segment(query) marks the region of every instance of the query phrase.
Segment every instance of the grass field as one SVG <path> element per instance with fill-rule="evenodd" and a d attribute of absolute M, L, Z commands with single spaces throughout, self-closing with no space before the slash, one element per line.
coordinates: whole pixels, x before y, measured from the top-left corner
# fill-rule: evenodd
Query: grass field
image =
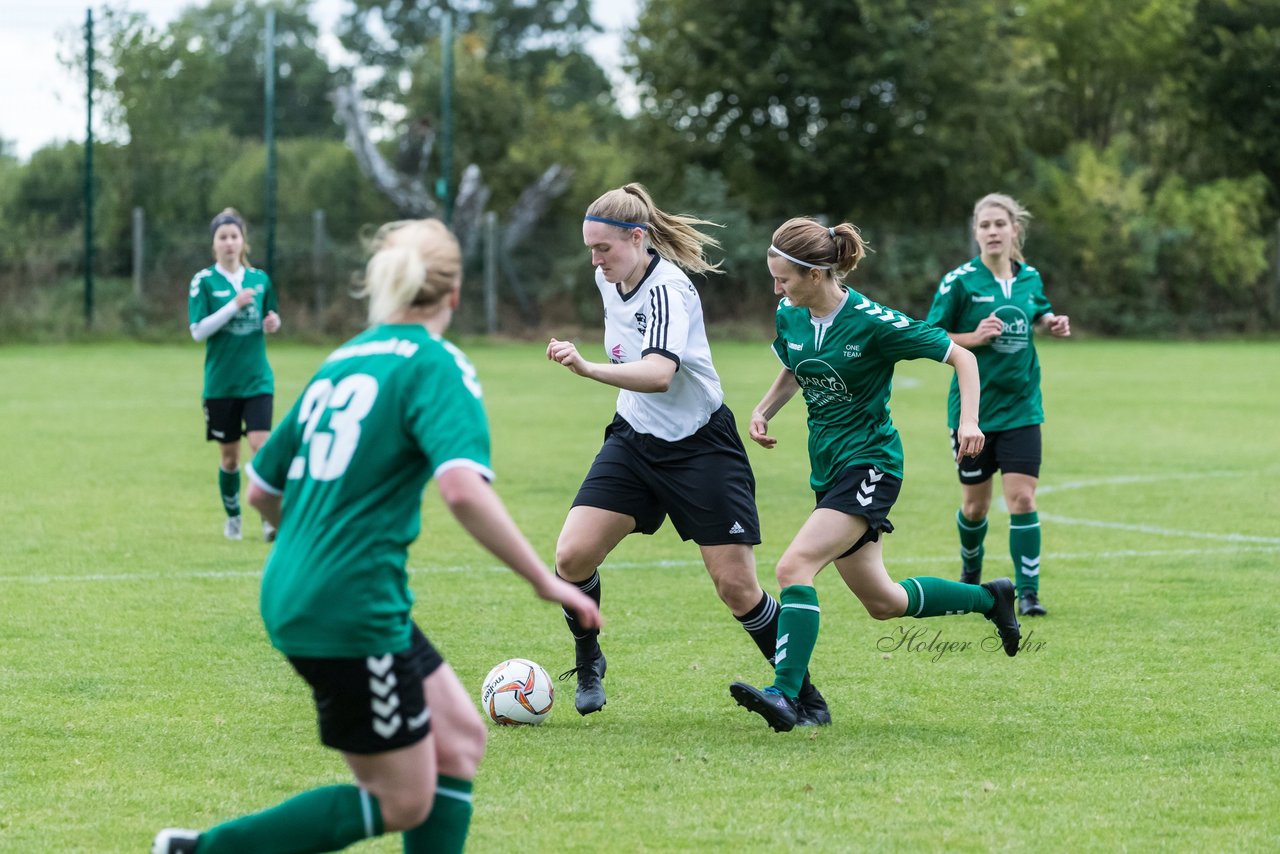
<path fill-rule="evenodd" d="M 1280 845 L 1280 346 L 1275 343 L 1135 343 L 1075 341 L 1042 344 L 1048 416 L 1040 500 L 1045 546 L 1041 595 L 1051 614 L 1023 627 L 1030 644 L 1016 660 L 988 651 L 882 650 L 903 627 L 978 645 L 991 625 L 977 616 L 875 623 L 831 571 L 818 578 L 824 621 L 812 669 L 834 712 L 832 727 L 777 736 L 728 698 L 730 680 L 769 681 L 763 660 L 717 599 L 695 553 L 669 530 L 627 540 L 602 570 L 609 702 L 603 713 L 580 719 L 565 682 L 552 718 L 539 729 L 495 730 L 477 784 L 471 851 L 1276 851 Z M 256 608 L 264 543 L 224 541 L 215 479 L 216 451 L 201 440 L 201 346 L 96 345 L 0 349 L 0 437 L 6 450 L 0 515 L 0 852 L 143 852 L 160 826 L 203 826 L 270 805 L 299 790 L 347 779 L 340 758 L 318 745 L 308 690 L 267 643 Z M 493 426 L 498 489 L 539 550 L 549 558 L 564 514 L 612 411 L 613 393 L 545 362 L 540 345 L 472 345 Z M 465 539 L 431 489 L 424 504 L 424 536 L 411 554 L 418 620 L 471 688 L 503 657 L 532 657 L 555 674 L 573 663 L 562 617 Z M 906 445 L 907 473 L 885 554 L 892 576 L 957 574 L 954 514 L 960 495 L 946 451 L 946 367 L 920 362 L 901 365 L 892 409 Z M 776 418 L 777 450 L 753 447 L 765 541 L 757 552 L 762 582 L 776 593 L 772 565 L 810 508 L 801 403 Z M 764 345 L 720 342 L 715 356 L 740 425 L 777 370 Z M 281 343 L 271 348 L 281 414 L 326 351 Z M 992 512 L 987 576 L 1007 573 L 1007 513 Z M 355 850 L 398 852 L 391 837 Z"/>

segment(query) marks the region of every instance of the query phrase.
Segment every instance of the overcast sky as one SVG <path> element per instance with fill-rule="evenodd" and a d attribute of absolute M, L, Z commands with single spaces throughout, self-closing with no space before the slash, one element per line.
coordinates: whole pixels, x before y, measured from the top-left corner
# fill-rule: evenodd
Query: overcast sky
<path fill-rule="evenodd" d="M 26 160 L 35 150 L 51 142 L 85 138 L 84 82 L 59 63 L 57 55 L 68 33 L 82 34 L 87 9 L 94 8 L 96 17 L 101 4 L 70 0 L 0 0 L 0 138 L 12 145 L 21 159 Z M 634 21 L 637 0 L 593 0 L 593 16 L 606 32 L 591 45 L 591 52 L 607 68 L 620 46 L 619 33 Z M 115 4 L 145 12 L 153 23 L 164 26 L 184 8 L 205 3 L 188 0 L 125 0 Z M 315 0 L 312 13 L 323 31 L 327 31 L 349 5 L 348 0 Z M 101 133 L 100 114 L 95 108 L 95 133 Z"/>

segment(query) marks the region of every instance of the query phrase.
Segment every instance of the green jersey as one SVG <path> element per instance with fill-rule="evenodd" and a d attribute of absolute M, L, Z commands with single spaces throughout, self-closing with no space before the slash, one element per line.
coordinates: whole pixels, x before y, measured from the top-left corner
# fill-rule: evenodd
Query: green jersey
<path fill-rule="evenodd" d="M 1038 424 L 1044 421 L 1040 383 L 1040 370 L 1033 339 L 1034 323 L 1053 310 L 1044 293 L 1040 275 L 1033 266 L 1015 263 L 1012 280 L 997 280 L 978 256 L 942 277 L 926 321 L 948 332 L 965 333 L 974 331 L 982 319 L 994 313 L 1003 322 L 1003 333 L 986 345 L 972 348 L 978 364 L 981 383 L 979 426 L 982 431 L 1000 431 Z M 953 378 L 949 394 L 948 423 L 951 429 L 958 429 L 960 404 L 958 382 Z"/>
<path fill-rule="evenodd" d="M 270 279 L 264 271 L 245 267 L 242 282 L 238 285 L 228 280 L 215 265 L 200 271 L 192 279 L 189 290 L 189 323 L 194 325 L 232 301 L 241 289 L 251 289 L 255 294 L 254 302 L 240 309 L 224 327 L 206 339 L 206 353 L 203 397 L 208 398 L 243 398 L 273 393 L 273 374 L 266 357 L 263 320 L 267 313 L 278 309 L 276 294 Z"/>
<path fill-rule="evenodd" d="M 412 596 L 406 571 L 407 549 L 420 533 L 422 493 L 430 477 L 459 466 L 470 468 L 491 479 L 488 426 L 474 369 L 461 350 L 417 325 L 379 325 L 333 351 L 253 460 L 248 474 L 260 488 L 283 496 L 282 523 L 264 572 L 260 598 L 261 612 L 272 644 L 287 655 L 306 657 L 356 657 L 404 651 L 410 642 Z"/>
<path fill-rule="evenodd" d="M 952 343 L 943 331 L 876 303 L 849 289 L 836 311 L 817 319 L 805 308 L 795 307 L 785 297 L 777 307 L 774 352 L 798 382 L 807 406 L 812 488 L 817 492 L 829 490 L 844 470 L 852 466 L 874 466 L 901 479 L 903 475 L 903 452 L 900 437 L 890 418 L 889 403 L 894 365 L 898 361 L 921 358 L 945 361 Z"/>

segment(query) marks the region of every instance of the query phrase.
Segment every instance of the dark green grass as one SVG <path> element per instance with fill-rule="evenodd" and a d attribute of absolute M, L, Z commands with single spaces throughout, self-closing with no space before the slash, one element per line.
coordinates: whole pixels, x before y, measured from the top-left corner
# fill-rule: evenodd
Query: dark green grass
<path fill-rule="evenodd" d="M 873 622 L 831 571 L 818 578 L 824 620 L 812 670 L 836 717 L 833 727 L 778 736 L 728 698 L 730 680 L 769 681 L 763 660 L 717 599 L 693 548 L 668 530 L 627 540 L 603 569 L 609 706 L 586 719 L 573 712 L 571 683 L 562 683 L 554 715 L 539 729 L 494 729 L 477 784 L 472 851 L 1273 850 L 1280 846 L 1280 628 L 1279 349 L 1273 344 L 1079 342 L 1043 344 L 1047 416 L 1041 502 L 1045 543 L 1042 594 L 1051 616 L 1025 625 L 1028 646 L 1016 660 L 982 648 L 990 625 L 977 616 Z M 142 852 L 159 826 L 202 826 L 272 804 L 302 789 L 347 779 L 339 757 L 317 745 L 308 690 L 267 643 L 257 613 L 257 583 L 266 545 L 222 540 L 213 448 L 205 445 L 199 408 L 201 347 L 117 345 L 0 349 L 0 433 L 7 451 L 0 520 L 0 851 Z M 498 489 L 538 549 L 549 558 L 568 503 L 596 450 L 615 395 L 545 362 L 540 345 L 472 346 L 493 424 Z M 554 673 L 573 663 L 561 617 L 465 538 L 429 490 L 422 539 L 411 554 L 418 619 L 470 688 L 503 657 L 529 656 Z M 885 552 L 891 575 L 956 575 L 955 486 L 943 420 L 948 368 L 917 362 L 901 366 L 892 408 L 906 445 L 908 473 Z M 776 450 L 752 448 L 766 542 L 757 550 L 763 584 L 776 592 L 771 566 L 810 509 L 802 407 L 797 400 L 775 420 Z M 719 342 L 715 355 L 740 426 L 777 371 L 766 346 Z M 320 348 L 273 346 L 281 415 L 325 353 Z M 1008 573 L 1006 513 L 992 512 L 987 576 Z M 357 850 L 398 851 L 390 838 Z M 919 627 L 915 648 L 894 644 Z"/>

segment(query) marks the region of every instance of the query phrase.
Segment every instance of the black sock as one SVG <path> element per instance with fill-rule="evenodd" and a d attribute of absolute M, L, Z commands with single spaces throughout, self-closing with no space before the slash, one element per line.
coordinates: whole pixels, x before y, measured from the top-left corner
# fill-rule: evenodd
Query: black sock
<path fill-rule="evenodd" d="M 561 609 L 570 631 L 574 638 L 579 652 L 593 653 L 598 647 L 597 639 L 599 632 L 595 629 L 587 629 L 582 627 L 574 614 L 566 609 Z M 601 600 L 600 577 L 597 570 L 586 580 L 580 582 L 570 581 L 591 599 L 599 606 Z"/>

